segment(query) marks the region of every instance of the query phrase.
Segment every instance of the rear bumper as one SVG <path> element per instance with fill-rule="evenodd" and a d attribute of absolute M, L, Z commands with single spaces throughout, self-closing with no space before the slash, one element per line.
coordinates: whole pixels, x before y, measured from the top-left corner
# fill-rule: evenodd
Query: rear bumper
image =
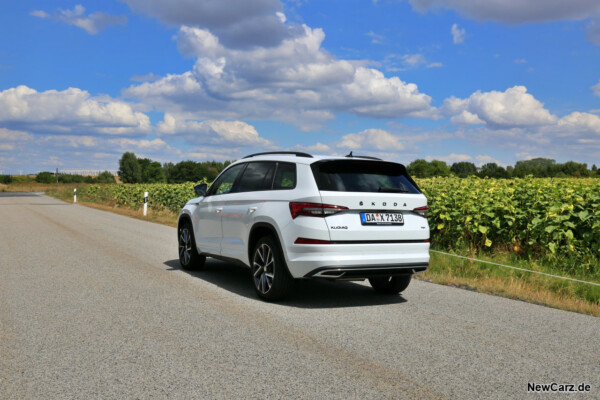
<path fill-rule="evenodd" d="M 411 243 L 397 243 L 329 244 L 317 245 L 293 244 L 285 247 L 285 258 L 291 275 L 296 278 L 358 279 L 379 276 L 387 276 L 409 274 L 422 272 L 427 269 L 429 261 L 429 243 L 422 241 Z"/>
<path fill-rule="evenodd" d="M 318 268 L 308 273 L 304 278 L 317 278 L 343 280 L 350 280 L 370 278 L 406 275 L 410 275 L 423 272 L 428 268 L 428 263 L 417 263 L 413 264 L 404 264 L 361 267 L 324 267 Z"/>

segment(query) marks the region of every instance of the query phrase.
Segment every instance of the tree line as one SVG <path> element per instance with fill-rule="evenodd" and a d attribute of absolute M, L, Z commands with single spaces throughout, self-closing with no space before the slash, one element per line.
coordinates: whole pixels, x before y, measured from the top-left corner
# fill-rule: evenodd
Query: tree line
<path fill-rule="evenodd" d="M 578 163 L 573 161 L 569 161 L 564 163 L 556 163 L 554 159 L 540 158 L 536 158 L 529 160 L 519 161 L 513 166 L 508 166 L 505 168 L 495 163 L 487 163 L 478 168 L 471 162 L 455 162 L 450 166 L 442 161 L 436 160 L 428 161 L 423 159 L 419 159 L 412 162 L 407 166 L 407 170 L 411 176 L 418 178 L 425 178 L 437 176 L 448 176 L 455 175 L 459 177 L 478 176 L 478 177 L 501 178 L 507 179 L 517 177 L 524 177 L 530 175 L 536 177 L 600 177 L 600 174 L 595 164 L 589 170 L 586 163 Z"/>
<path fill-rule="evenodd" d="M 439 176 L 450 176 L 467 177 L 472 176 L 509 179 L 515 177 L 524 177 L 530 175 L 536 177 L 600 177 L 600 173 L 595 164 L 589 170 L 587 164 L 570 161 L 563 163 L 556 163 L 554 159 L 540 158 L 536 158 L 529 160 L 517 161 L 515 165 L 504 167 L 494 163 L 487 163 L 478 168 L 473 162 L 456 162 L 451 165 L 439 160 L 428 161 L 423 159 L 416 159 L 406 166 L 410 175 L 417 178 L 425 178 Z M 220 172 L 233 161 L 227 161 L 223 162 L 209 161 L 198 162 L 189 160 L 179 162 L 175 164 L 171 162 L 162 164 L 146 158 L 138 158 L 134 153 L 125 152 L 119 162 L 119 177 L 123 183 L 173 183 L 196 182 L 206 178 L 210 181 L 214 180 Z"/>
<path fill-rule="evenodd" d="M 123 183 L 182 183 L 191 181 L 196 182 L 206 178 L 210 181 L 214 180 L 223 169 L 229 165 L 231 161 L 220 162 L 212 161 L 197 162 L 189 160 L 179 162 L 175 164 L 171 162 L 162 164 L 156 161 L 145 158 L 138 158 L 134 153 L 125 152 L 119 161 L 119 168 L 118 175 Z"/>
<path fill-rule="evenodd" d="M 36 175 L 35 180 L 36 182 L 49 184 L 58 182 L 59 183 L 116 183 L 114 175 L 108 171 L 104 171 L 99 174 L 95 177 L 83 175 L 67 174 L 58 174 L 58 177 L 55 173 L 49 172 L 40 172 Z"/>

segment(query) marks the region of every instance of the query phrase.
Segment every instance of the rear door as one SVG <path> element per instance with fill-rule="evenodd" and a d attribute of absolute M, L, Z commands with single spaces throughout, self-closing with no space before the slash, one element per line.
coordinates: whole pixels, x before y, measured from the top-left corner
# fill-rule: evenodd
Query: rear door
<path fill-rule="evenodd" d="M 348 207 L 343 211 L 325 218 L 330 232 L 330 240 L 335 241 L 397 241 L 429 239 L 429 229 L 427 219 L 414 210 L 427 205 L 427 200 L 416 184 L 408 175 L 404 166 L 400 164 L 380 161 L 362 160 L 323 160 L 311 165 L 320 193 L 323 204 L 327 204 Z"/>

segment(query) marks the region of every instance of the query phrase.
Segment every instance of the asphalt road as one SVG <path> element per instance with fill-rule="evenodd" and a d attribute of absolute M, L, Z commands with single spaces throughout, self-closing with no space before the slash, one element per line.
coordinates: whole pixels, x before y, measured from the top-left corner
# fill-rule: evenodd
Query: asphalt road
<path fill-rule="evenodd" d="M 212 260 L 205 271 L 190 273 L 179 270 L 175 229 L 63 202 L 40 195 L 0 194 L 0 399 L 111 398 L 260 398 L 355 399 L 372 398 L 546 398 L 526 391 L 528 382 L 540 383 L 591 384 L 591 393 L 568 398 L 600 398 L 600 319 L 460 289 L 416 281 L 400 296 L 376 296 L 367 284 L 301 281 L 289 301 L 271 305 L 256 299 L 246 269 Z"/>

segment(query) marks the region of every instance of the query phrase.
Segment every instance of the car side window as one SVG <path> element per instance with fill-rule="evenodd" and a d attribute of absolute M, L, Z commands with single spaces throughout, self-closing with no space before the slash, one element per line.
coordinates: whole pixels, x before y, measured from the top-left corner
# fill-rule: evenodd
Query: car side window
<path fill-rule="evenodd" d="M 244 192 L 255 191 L 270 190 L 273 178 L 273 174 L 276 164 L 275 162 L 250 162 L 233 188 L 232 192 Z"/>
<path fill-rule="evenodd" d="M 207 194 L 208 195 L 217 195 L 229 193 L 232 189 L 234 183 L 239 174 L 246 165 L 247 164 L 239 164 L 230 168 L 223 173 L 211 186 Z"/>
<path fill-rule="evenodd" d="M 277 169 L 275 175 L 273 183 L 273 189 L 276 190 L 288 189 L 292 189 L 296 187 L 296 165 L 293 163 L 278 163 Z"/>

